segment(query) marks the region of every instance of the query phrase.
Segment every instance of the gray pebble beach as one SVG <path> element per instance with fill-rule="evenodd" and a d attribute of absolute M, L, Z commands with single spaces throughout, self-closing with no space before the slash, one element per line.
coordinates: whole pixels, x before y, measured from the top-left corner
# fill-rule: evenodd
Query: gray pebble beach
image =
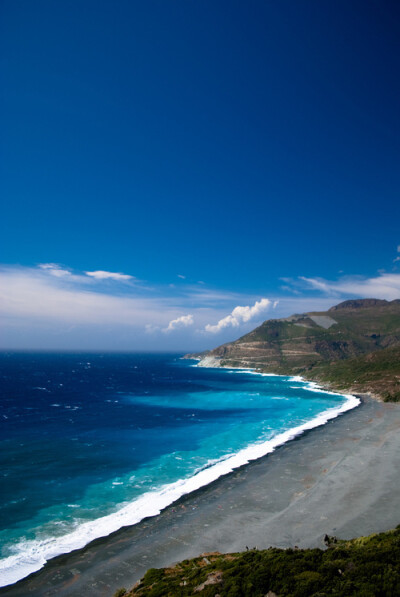
<path fill-rule="evenodd" d="M 365 395 L 360 406 L 278 448 L 275 452 L 243 467 L 171 505 L 158 516 L 147 519 L 132 527 L 127 527 L 106 538 L 97 540 L 83 549 L 52 560 L 40 571 L 14 585 L 0 590 L 0 595 L 9 597 L 82 596 L 111 597 L 116 589 L 123 586 L 129 588 L 151 567 L 160 567 L 206 552 L 233 552 L 255 547 L 261 549 L 271 547 L 324 547 L 323 538 L 325 534 L 348 538 L 388 530 L 400 523 L 399 505 L 400 495 L 400 405 L 380 403 Z"/>

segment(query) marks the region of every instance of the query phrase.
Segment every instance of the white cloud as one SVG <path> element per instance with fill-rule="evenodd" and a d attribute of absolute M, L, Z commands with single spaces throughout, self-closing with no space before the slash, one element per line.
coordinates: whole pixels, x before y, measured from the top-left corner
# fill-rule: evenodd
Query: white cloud
<path fill-rule="evenodd" d="M 170 321 L 167 327 L 163 329 L 163 331 L 168 332 L 172 331 L 176 329 L 183 328 L 193 325 L 194 321 L 192 313 L 187 315 L 181 316 L 177 318 Z"/>
<path fill-rule="evenodd" d="M 29 267 L 0 265 L 0 329 L 7 328 L 7 335 L 2 333 L 0 339 L 0 347 L 39 347 L 54 346 L 53 338 L 57 337 L 57 346 L 73 347 L 92 346 L 96 347 L 118 346 L 120 339 L 125 338 L 125 344 L 141 350 L 143 337 L 149 339 L 156 333 L 158 345 L 153 343 L 152 348 L 181 348 L 183 340 L 188 350 L 209 348 L 205 343 L 199 346 L 198 334 L 193 325 L 195 321 L 201 330 L 208 322 L 219 320 L 227 309 L 227 304 L 235 304 L 237 300 L 250 301 L 255 299 L 236 293 L 224 293 L 202 286 L 200 292 L 186 285 L 176 290 L 167 286 L 152 288 L 136 285 L 129 285 L 125 294 L 121 296 L 117 284 L 99 287 L 92 283 L 100 280 L 52 263 L 47 263 L 37 267 Z M 186 334 L 176 334 L 176 341 L 168 334 L 160 334 L 166 330 L 171 331 L 179 328 Z M 97 338 L 104 338 L 101 345 Z M 62 336 L 67 330 L 68 336 Z"/>
<path fill-rule="evenodd" d="M 46 321 L 63 324 L 92 324 L 97 325 L 122 324 L 127 326 L 134 325 L 142 325 L 144 320 L 152 320 L 156 311 L 160 309 L 162 302 L 134 296 L 120 297 L 104 293 L 92 292 L 86 287 L 80 288 L 80 276 L 77 281 L 73 280 L 66 286 L 60 277 L 44 276 L 33 268 L 0 270 L 0 316 L 23 322 L 32 321 L 42 322 Z"/>
<path fill-rule="evenodd" d="M 177 277 L 182 279 L 186 279 L 186 276 L 181 274 L 177 274 Z"/>
<path fill-rule="evenodd" d="M 309 278 L 301 276 L 300 275 L 299 279 L 305 282 L 309 285 L 314 289 L 323 291 L 324 292 L 329 292 L 331 287 L 330 288 L 329 283 L 325 282 L 325 281 L 318 278 Z"/>
<path fill-rule="evenodd" d="M 111 279 L 119 281 L 125 281 L 133 279 L 133 276 L 125 274 L 105 271 L 101 270 L 96 271 L 91 272 L 87 271 L 84 272 L 86 275 L 99 280 Z"/>
<path fill-rule="evenodd" d="M 325 294 L 337 298 L 349 296 L 363 298 L 376 298 L 390 300 L 400 298 L 400 274 L 392 273 L 383 273 L 378 276 L 367 278 L 359 276 L 349 276 L 343 277 L 336 281 L 330 281 L 319 278 L 312 278 L 300 277 L 300 279 L 313 289 L 322 291 Z"/>
<path fill-rule="evenodd" d="M 218 343 L 236 340 L 241 325 L 248 323 L 246 330 L 257 324 L 268 307 L 273 317 L 284 317 L 295 313 L 324 310 L 347 298 L 375 297 L 391 300 L 400 297 L 400 273 L 380 272 L 373 277 L 343 276 L 334 281 L 313 277 L 286 280 L 287 286 L 301 292 L 300 296 L 279 295 L 259 300 L 255 296 L 209 287 L 205 285 L 180 283 L 174 288 L 167 285 L 148 288 L 138 284 L 137 279 L 129 277 L 122 295 L 118 278 L 127 274 L 116 274 L 115 282 L 108 284 L 103 271 L 97 278 L 55 263 L 45 263 L 35 267 L 0 265 L 0 346 L 5 348 L 106 349 L 195 351 L 213 348 L 210 335 L 219 331 Z M 218 322 L 214 326 L 208 322 Z"/>
<path fill-rule="evenodd" d="M 253 306 L 236 306 L 229 315 L 219 320 L 216 325 L 207 324 L 205 327 L 206 332 L 216 333 L 227 327 L 239 327 L 240 324 L 247 322 L 264 312 L 270 306 L 271 302 L 268 298 L 263 298 L 259 301 L 256 301 Z"/>
<path fill-rule="evenodd" d="M 186 296 L 192 300 L 206 304 L 215 304 L 221 305 L 223 302 L 230 306 L 233 303 L 240 300 L 254 300 L 254 295 L 244 295 L 238 292 L 222 291 L 210 288 L 203 283 L 199 285 L 186 286 L 185 289 Z"/>
<path fill-rule="evenodd" d="M 100 280 L 63 266 L 52 263 L 34 267 L 0 265 L 0 346 L 4 348 L 31 349 L 63 349 L 164 350 L 180 352 L 190 352 L 212 348 L 209 334 L 204 330 L 209 321 L 219 321 L 236 305 L 254 305 L 255 297 L 234 292 L 222 291 L 202 285 L 191 286 L 182 284 L 174 290 L 167 285 L 149 288 L 136 284 L 127 284 L 126 292 L 121 296 L 119 284 L 99 284 Z M 288 315 L 301 309 L 282 298 L 274 316 Z M 254 314 L 254 307 L 240 307 L 232 311 L 238 320 L 244 321 Z M 234 340 L 238 329 L 232 325 L 226 327 L 218 337 L 220 342 Z M 325 298 L 314 298 L 318 309 L 330 301 Z"/>
<path fill-rule="evenodd" d="M 46 263 L 44 264 L 39 264 L 39 268 L 43 270 L 56 277 L 60 278 L 68 276 L 71 276 L 71 272 L 67 269 L 63 268 L 57 264 L 51 263 Z"/>
<path fill-rule="evenodd" d="M 400 256 L 398 256 L 393 259 L 393 263 L 399 262 L 400 260 Z M 398 245 L 397 248 L 397 253 L 400 253 L 400 245 Z"/>

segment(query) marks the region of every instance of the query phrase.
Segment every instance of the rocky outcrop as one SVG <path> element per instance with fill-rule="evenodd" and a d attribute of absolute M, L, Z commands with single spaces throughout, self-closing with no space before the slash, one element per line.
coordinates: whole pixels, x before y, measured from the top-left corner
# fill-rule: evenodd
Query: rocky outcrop
<path fill-rule="evenodd" d="M 209 355 L 204 357 L 199 360 L 198 365 L 200 367 L 213 367 L 211 368 L 220 367 L 221 365 L 221 359 L 218 357 L 213 355 Z"/>

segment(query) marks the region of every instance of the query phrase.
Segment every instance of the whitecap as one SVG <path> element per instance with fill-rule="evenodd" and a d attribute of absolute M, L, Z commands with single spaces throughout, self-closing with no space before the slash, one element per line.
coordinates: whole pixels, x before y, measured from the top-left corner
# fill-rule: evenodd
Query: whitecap
<path fill-rule="evenodd" d="M 211 483 L 220 477 L 229 474 L 235 469 L 273 452 L 276 448 L 297 437 L 306 431 L 325 424 L 330 420 L 358 406 L 361 401 L 353 395 L 344 395 L 321 389 L 313 382 L 305 382 L 305 388 L 314 391 L 338 395 L 346 399 L 342 405 L 330 408 L 304 423 L 281 433 L 269 440 L 252 444 L 233 454 L 229 454 L 220 459 L 211 461 L 204 467 L 189 478 L 170 483 L 158 488 L 154 487 L 132 502 L 124 505 L 117 511 L 94 520 L 84 522 L 65 535 L 38 540 L 21 541 L 14 546 L 14 554 L 0 561 L 1 586 L 12 584 L 43 567 L 47 560 L 83 547 L 95 539 L 106 536 L 125 526 L 132 526 L 147 517 L 158 515 L 162 510 L 183 496 Z M 300 381 L 297 376 L 295 381 Z"/>

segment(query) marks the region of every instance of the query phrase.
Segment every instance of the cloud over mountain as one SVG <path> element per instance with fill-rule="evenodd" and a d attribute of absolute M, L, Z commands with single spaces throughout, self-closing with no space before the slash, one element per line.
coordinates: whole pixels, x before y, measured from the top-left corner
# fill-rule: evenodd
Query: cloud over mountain
<path fill-rule="evenodd" d="M 212 333 L 217 333 L 223 329 L 229 327 L 237 327 L 242 323 L 248 322 L 267 310 L 271 304 L 270 300 L 266 298 L 262 298 L 261 300 L 255 302 L 253 306 L 236 306 L 229 315 L 219 320 L 217 324 L 214 325 L 208 324 L 204 327 L 206 331 Z"/>

